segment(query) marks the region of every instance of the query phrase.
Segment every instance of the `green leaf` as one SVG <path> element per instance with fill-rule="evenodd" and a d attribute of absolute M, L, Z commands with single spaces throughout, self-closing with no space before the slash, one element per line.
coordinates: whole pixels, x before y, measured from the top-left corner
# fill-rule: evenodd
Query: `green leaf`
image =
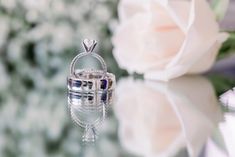
<path fill-rule="evenodd" d="M 220 95 L 234 87 L 235 87 L 235 82 L 234 78 L 227 77 L 220 74 L 215 74 L 217 75 L 209 75 L 208 77 L 211 82 L 213 85 L 215 89 L 216 93 L 217 96 L 221 96 Z"/>
<path fill-rule="evenodd" d="M 221 59 L 229 56 L 233 54 L 234 54 L 235 50 L 235 32 L 229 32 L 230 35 L 228 39 L 226 39 L 228 40 L 224 42 L 220 50 L 218 57 L 218 59 Z"/>
<path fill-rule="evenodd" d="M 212 0 L 212 8 L 216 15 L 218 21 L 222 20 L 224 17 L 227 10 L 229 4 L 229 0 Z"/>

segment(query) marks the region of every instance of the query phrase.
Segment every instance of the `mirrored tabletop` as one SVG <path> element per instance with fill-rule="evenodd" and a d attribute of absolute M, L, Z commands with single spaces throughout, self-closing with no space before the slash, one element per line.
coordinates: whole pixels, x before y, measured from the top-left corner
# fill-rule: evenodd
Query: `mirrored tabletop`
<path fill-rule="evenodd" d="M 89 131 L 76 125 L 70 117 L 70 113 L 67 107 L 67 99 L 65 90 L 60 91 L 51 89 L 43 90 L 31 90 L 24 97 L 15 92 L 2 94 L 0 110 L 0 154 L 4 157 L 24 156 L 45 157 L 111 157 L 199 157 L 218 157 L 235 156 L 235 113 L 233 109 L 235 93 L 231 90 L 235 85 L 234 77 L 217 74 L 209 74 L 205 76 L 186 76 L 175 79 L 168 82 L 162 82 L 146 80 L 136 77 L 124 77 L 118 79 L 113 103 L 105 111 L 106 117 L 102 124 L 93 131 Z M 98 138 L 93 142 L 83 142 L 82 137 L 89 136 L 94 133 Z M 224 95 L 222 104 L 220 96 L 229 90 L 231 91 Z"/>

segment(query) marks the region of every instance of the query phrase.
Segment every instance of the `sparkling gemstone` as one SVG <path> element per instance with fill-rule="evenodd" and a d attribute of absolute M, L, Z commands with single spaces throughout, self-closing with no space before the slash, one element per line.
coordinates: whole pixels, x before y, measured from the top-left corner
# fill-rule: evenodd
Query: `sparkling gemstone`
<path fill-rule="evenodd" d="M 106 89 L 107 87 L 107 80 L 103 79 L 99 81 L 101 82 L 100 87 L 102 89 Z"/>
<path fill-rule="evenodd" d="M 71 78 L 68 82 L 70 87 L 81 87 L 82 83 L 81 81 L 77 80 L 71 80 Z"/>
<path fill-rule="evenodd" d="M 95 47 L 97 42 L 94 40 L 85 39 L 83 42 L 83 45 L 85 49 L 87 52 L 92 51 L 93 51 L 94 47 Z"/>
<path fill-rule="evenodd" d="M 70 100 L 71 99 L 81 99 L 82 96 L 79 94 L 69 93 Z"/>
<path fill-rule="evenodd" d="M 103 92 L 101 96 L 101 100 L 104 102 L 106 102 L 107 98 L 107 92 Z"/>
<path fill-rule="evenodd" d="M 88 85 L 89 89 L 92 89 L 93 83 L 94 82 L 88 81 Z"/>

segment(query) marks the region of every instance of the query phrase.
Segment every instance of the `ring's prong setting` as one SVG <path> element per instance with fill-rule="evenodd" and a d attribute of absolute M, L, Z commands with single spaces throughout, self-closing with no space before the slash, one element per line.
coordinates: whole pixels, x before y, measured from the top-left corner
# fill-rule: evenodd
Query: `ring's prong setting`
<path fill-rule="evenodd" d="M 83 43 L 83 46 L 85 50 L 85 51 L 89 53 L 89 52 L 93 52 L 93 51 L 95 48 L 97 44 L 97 41 L 96 40 L 84 39 L 82 45 Z"/>

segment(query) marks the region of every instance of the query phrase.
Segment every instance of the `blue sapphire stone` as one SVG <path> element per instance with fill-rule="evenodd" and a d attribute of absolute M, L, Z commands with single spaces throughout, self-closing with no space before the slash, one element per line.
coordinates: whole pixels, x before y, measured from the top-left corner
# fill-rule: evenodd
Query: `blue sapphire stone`
<path fill-rule="evenodd" d="M 105 102 L 106 102 L 107 98 L 107 92 L 103 92 L 101 96 L 101 100 Z"/>
<path fill-rule="evenodd" d="M 69 83 L 70 88 L 75 87 L 81 87 L 82 83 L 81 81 L 77 80 L 68 79 L 70 80 L 68 81 Z"/>
<path fill-rule="evenodd" d="M 71 99 L 81 99 L 83 97 L 81 95 L 72 93 L 69 93 L 70 100 Z"/>
<path fill-rule="evenodd" d="M 107 80 L 103 79 L 99 81 L 101 82 L 100 87 L 102 89 L 106 89 L 107 87 Z"/>

